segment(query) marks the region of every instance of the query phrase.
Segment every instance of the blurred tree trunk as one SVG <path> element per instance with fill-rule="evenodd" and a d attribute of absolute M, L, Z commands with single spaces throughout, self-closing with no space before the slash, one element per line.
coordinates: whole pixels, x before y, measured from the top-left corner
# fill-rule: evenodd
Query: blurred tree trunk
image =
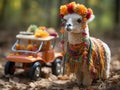
<path fill-rule="evenodd" d="M 46 10 L 47 14 L 46 12 L 47 20 L 46 19 L 47 22 L 47 27 L 50 27 L 51 25 L 52 20 L 51 19 L 51 12 L 52 4 L 53 0 L 49 1 L 51 2 L 46 1 Z"/>
<path fill-rule="evenodd" d="M 120 34 L 119 36 L 120 33 L 120 29 L 119 31 L 120 28 L 119 23 L 120 25 L 119 18 L 120 14 L 119 16 L 120 6 L 120 0 L 115 0 L 114 5 L 115 5 L 114 8 L 114 26 L 113 31 L 114 35 L 113 33 L 114 38 L 120 38 Z"/>
<path fill-rule="evenodd" d="M 30 7 L 30 0 L 22 0 L 22 3 L 23 7 L 22 5 L 23 14 L 27 14 L 28 11 Z"/>
<path fill-rule="evenodd" d="M 119 16 L 120 6 L 120 0 L 115 0 L 115 24 L 118 24 L 119 22 L 119 18 L 120 14 Z"/>
<path fill-rule="evenodd" d="M 61 4 L 62 6 L 62 1 L 64 0 L 58 0 L 57 7 L 58 5 L 57 10 L 57 29 L 60 28 L 60 27 L 61 20 L 59 15 L 60 9 Z"/>
<path fill-rule="evenodd" d="M 21 19 L 21 23 L 24 27 L 24 24 L 26 20 L 25 19 L 27 18 L 30 6 L 30 0 L 22 0 L 21 4 L 22 2 L 22 9 L 21 7 L 22 11 L 20 12 L 22 12 L 21 15 L 22 13 L 21 17 L 22 15 Z"/>
<path fill-rule="evenodd" d="M 5 12 L 8 0 L 3 0 L 3 2 L 1 3 L 3 3 L 1 8 L 0 17 L 0 23 L 1 27 L 5 27 L 1 25 L 5 22 L 4 21 Z"/>

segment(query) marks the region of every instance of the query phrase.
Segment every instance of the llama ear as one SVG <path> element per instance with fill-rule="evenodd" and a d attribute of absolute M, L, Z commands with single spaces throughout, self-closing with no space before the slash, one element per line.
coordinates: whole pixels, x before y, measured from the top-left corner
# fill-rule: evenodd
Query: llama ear
<path fill-rule="evenodd" d="M 90 15 L 92 16 L 87 20 L 87 23 L 91 22 L 91 20 L 92 22 L 95 17 L 94 15 Z"/>

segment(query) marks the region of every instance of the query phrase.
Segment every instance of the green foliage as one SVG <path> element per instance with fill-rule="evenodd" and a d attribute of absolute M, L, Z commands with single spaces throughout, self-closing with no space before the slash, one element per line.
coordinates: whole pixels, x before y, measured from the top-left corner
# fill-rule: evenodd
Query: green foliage
<path fill-rule="evenodd" d="M 1 18 L 0 22 L 2 26 L 2 27 L 6 28 L 7 25 L 7 28 L 18 27 L 18 26 L 20 27 L 22 26 L 26 28 L 30 24 L 43 25 L 50 27 L 53 27 L 57 29 L 61 27 L 56 27 L 59 26 L 60 26 L 58 22 L 59 18 L 59 4 L 64 4 L 70 1 L 74 1 L 72 0 L 49 0 L 51 1 L 45 0 L 0 0 L 0 14 Z M 101 34 L 102 34 L 108 30 L 112 30 L 110 29 L 113 28 L 114 24 L 114 17 L 115 17 L 113 12 L 114 12 L 113 6 L 114 2 L 114 0 L 73 0 L 79 3 L 83 3 L 84 4 L 88 6 L 86 7 L 91 7 L 93 10 L 96 17 L 94 21 L 90 23 L 90 28 L 92 33 L 95 33 L 95 35 L 98 35 L 98 31 L 100 35 Z M 5 1 L 6 1 L 6 3 L 2 3 Z M 4 9 L 4 13 L 3 11 Z"/>

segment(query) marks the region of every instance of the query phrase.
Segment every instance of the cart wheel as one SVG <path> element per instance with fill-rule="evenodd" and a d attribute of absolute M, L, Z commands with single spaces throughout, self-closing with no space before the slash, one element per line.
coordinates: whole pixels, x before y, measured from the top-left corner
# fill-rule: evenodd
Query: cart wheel
<path fill-rule="evenodd" d="M 52 67 L 52 72 L 53 74 L 58 76 L 59 75 L 61 74 L 61 59 L 58 58 L 53 62 Z"/>
<path fill-rule="evenodd" d="M 35 62 L 30 69 L 30 73 L 29 71 L 30 75 L 30 78 L 33 80 L 37 80 L 41 75 L 41 66 L 40 62 Z"/>
<path fill-rule="evenodd" d="M 9 75 L 7 74 L 13 75 L 15 71 L 15 63 L 13 62 L 7 61 L 9 62 L 6 62 L 4 71 L 5 75 Z"/>

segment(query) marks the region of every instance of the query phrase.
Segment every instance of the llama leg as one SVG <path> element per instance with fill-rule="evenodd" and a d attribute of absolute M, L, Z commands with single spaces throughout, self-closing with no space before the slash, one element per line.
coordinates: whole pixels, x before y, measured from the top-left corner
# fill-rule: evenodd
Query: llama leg
<path fill-rule="evenodd" d="M 87 72 L 83 72 L 83 85 L 86 86 L 90 86 L 91 85 L 93 80 L 92 79 L 90 72 L 89 71 Z"/>
<path fill-rule="evenodd" d="M 76 77 L 77 83 L 79 86 L 82 84 L 83 77 L 83 73 L 80 71 L 76 73 Z"/>
<path fill-rule="evenodd" d="M 110 47 L 109 49 L 108 45 L 103 42 L 103 45 L 106 53 L 105 57 L 106 57 L 105 65 L 105 69 L 103 79 L 105 79 L 109 78 L 110 74 L 110 68 L 111 56 Z"/>
<path fill-rule="evenodd" d="M 92 79 L 91 74 L 88 69 L 88 65 L 87 67 L 86 61 L 84 61 L 83 68 L 83 82 L 82 82 L 84 86 L 90 86 L 91 85 L 93 80 Z"/>
<path fill-rule="evenodd" d="M 69 78 L 71 72 L 70 69 L 70 63 L 66 63 L 65 72 Z"/>

